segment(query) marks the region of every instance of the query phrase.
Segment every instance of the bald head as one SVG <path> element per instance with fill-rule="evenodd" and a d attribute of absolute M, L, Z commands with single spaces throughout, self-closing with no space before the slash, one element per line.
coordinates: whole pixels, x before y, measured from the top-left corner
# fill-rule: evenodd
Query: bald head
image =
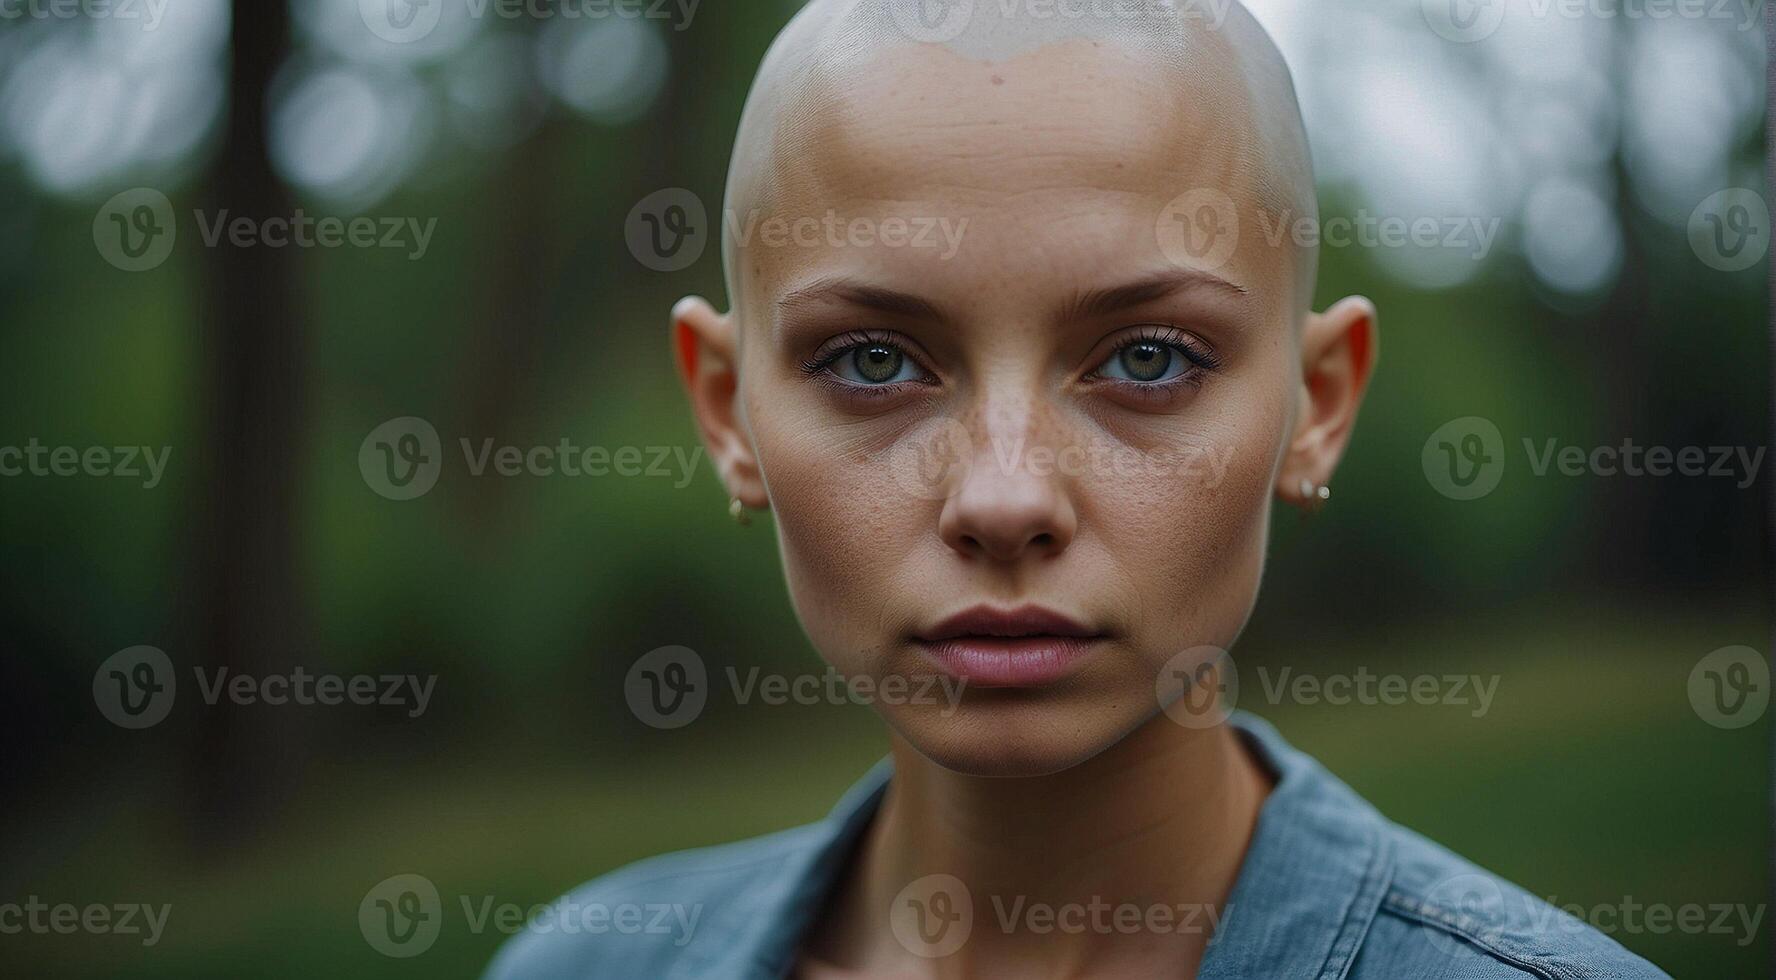
<path fill-rule="evenodd" d="M 912 202 L 923 177 L 934 178 L 994 149 L 987 144 L 945 146 L 941 133 L 1001 129 L 1006 152 L 1042 156 L 1045 137 L 1054 153 L 1079 158 L 1081 176 L 1114 189 L 1140 179 L 1170 197 L 1205 188 L 1227 195 L 1248 227 L 1317 218 L 1312 166 L 1289 69 L 1262 27 L 1234 0 L 1148 0 L 1140 4 L 1038 3 L 1010 0 L 812 0 L 772 44 L 748 96 L 729 169 L 726 213 L 724 257 L 733 307 L 743 308 L 757 269 L 748 265 L 745 215 L 808 216 L 810 202 L 828 200 L 874 181 L 876 196 Z M 1312 292 L 1315 258 L 1310 248 L 1290 248 L 1297 307 L 1304 310 Z"/>

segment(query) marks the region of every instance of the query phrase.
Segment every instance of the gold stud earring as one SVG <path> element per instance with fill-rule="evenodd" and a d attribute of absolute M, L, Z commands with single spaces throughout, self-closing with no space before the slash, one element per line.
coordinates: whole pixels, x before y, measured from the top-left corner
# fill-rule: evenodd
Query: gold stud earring
<path fill-rule="evenodd" d="M 729 516 L 739 525 L 743 527 L 750 525 L 752 521 L 751 517 L 742 501 L 737 497 L 731 497 L 728 512 Z"/>

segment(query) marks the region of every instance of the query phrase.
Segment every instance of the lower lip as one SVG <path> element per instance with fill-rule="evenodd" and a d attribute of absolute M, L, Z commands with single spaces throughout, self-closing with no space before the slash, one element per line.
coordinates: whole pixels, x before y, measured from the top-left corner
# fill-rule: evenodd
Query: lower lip
<path fill-rule="evenodd" d="M 970 685 L 986 688 L 1033 687 L 1051 684 L 1065 677 L 1100 639 L 1093 637 L 1040 636 L 1007 637 L 967 636 L 937 641 L 918 641 L 925 654 L 950 674 Z"/>

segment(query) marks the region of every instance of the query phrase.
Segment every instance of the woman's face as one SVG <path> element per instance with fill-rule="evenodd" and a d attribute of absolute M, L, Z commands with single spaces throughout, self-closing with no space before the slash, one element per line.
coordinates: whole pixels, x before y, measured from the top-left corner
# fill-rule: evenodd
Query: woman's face
<path fill-rule="evenodd" d="M 964 61 L 939 49 L 904 51 L 803 110 L 795 153 L 778 152 L 760 210 L 727 218 L 743 236 L 738 404 L 777 527 L 792 600 L 816 648 L 843 674 L 962 681 L 957 705 L 930 690 L 929 703 L 878 704 L 878 711 L 923 754 L 955 771 L 1005 775 L 1056 772 L 1090 758 L 1157 714 L 1156 679 L 1177 654 L 1201 646 L 1230 647 L 1248 617 L 1261 576 L 1270 506 L 1304 388 L 1296 334 L 1296 254 L 1260 232 L 1262 168 L 1243 132 L 1238 93 L 1180 103 L 1174 87 L 1151 84 L 1151 67 L 1096 43 L 1077 42 L 990 66 Z"/>

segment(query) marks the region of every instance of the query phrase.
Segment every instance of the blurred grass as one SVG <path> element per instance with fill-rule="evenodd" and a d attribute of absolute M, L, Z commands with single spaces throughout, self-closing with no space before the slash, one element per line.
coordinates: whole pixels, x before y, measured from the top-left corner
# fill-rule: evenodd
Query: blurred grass
<path fill-rule="evenodd" d="M 817 818 L 886 747 L 873 715 L 865 709 L 784 707 L 774 711 L 714 712 L 689 729 L 573 744 L 558 737 L 558 726 L 515 724 L 394 770 L 376 758 L 346 757 L 311 766 L 290 804 L 240 852 L 202 853 L 183 836 L 175 780 L 152 770 L 99 781 L 79 772 L 38 801 L 21 829 L 38 847 L 7 874 L 13 894 L 52 901 L 172 903 L 167 935 L 151 952 L 128 937 L 6 937 L 7 956 L 19 976 L 143 977 L 475 976 L 505 936 L 470 931 L 460 898 L 531 905 L 613 867 L 663 851 L 742 838 Z M 1767 771 L 1767 720 L 1737 732 L 1710 728 L 1690 710 L 1686 684 L 1696 659 L 1729 641 L 1759 643 L 1765 625 L 1749 611 L 1632 609 L 1548 604 L 1329 647 L 1269 633 L 1260 622 L 1242 645 L 1243 706 L 1264 716 L 1394 818 L 1562 905 L 1764 903 L 1763 772 Z M 1483 718 L 1460 706 L 1264 705 L 1253 669 L 1293 664 L 1299 673 L 1322 663 L 1384 671 L 1499 675 L 1496 697 Z M 359 900 L 374 883 L 403 871 L 425 874 L 444 896 L 444 930 L 435 946 L 412 960 L 385 959 L 365 944 L 355 922 Z M 1679 977 L 1753 976 L 1762 971 L 1767 939 L 1673 933 L 1617 934 L 1617 939 Z"/>

